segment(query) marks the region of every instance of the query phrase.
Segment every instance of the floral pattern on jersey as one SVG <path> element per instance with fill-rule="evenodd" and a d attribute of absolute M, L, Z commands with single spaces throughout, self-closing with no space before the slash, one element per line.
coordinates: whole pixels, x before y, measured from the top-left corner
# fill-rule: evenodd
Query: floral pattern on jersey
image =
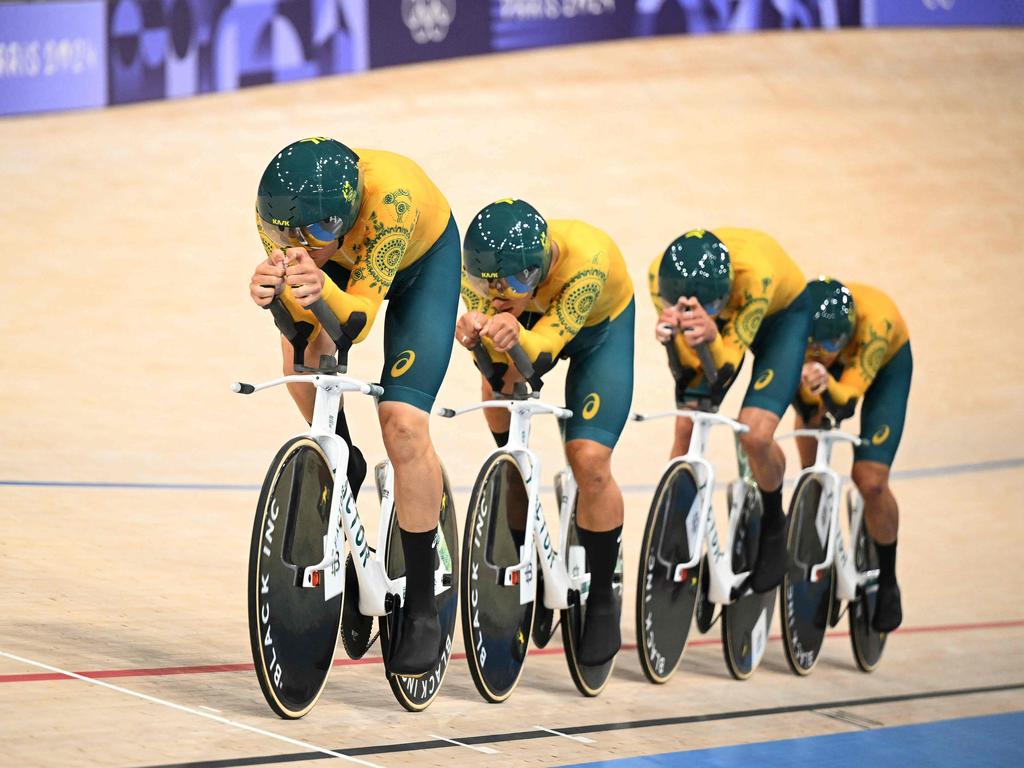
<path fill-rule="evenodd" d="M 362 242 L 352 249 L 356 260 L 352 281 L 357 282 L 366 281 L 381 294 L 385 293 L 392 283 L 408 249 L 412 234 L 419 217 L 417 212 L 411 226 L 405 226 L 398 222 L 390 226 L 381 221 L 376 211 L 371 212 L 366 234 Z"/>
<path fill-rule="evenodd" d="M 575 335 L 583 326 L 594 304 L 601 293 L 607 281 L 607 273 L 602 269 L 595 267 L 577 272 L 563 287 L 554 304 L 554 309 L 559 321 L 551 325 L 558 330 L 560 336 Z"/>

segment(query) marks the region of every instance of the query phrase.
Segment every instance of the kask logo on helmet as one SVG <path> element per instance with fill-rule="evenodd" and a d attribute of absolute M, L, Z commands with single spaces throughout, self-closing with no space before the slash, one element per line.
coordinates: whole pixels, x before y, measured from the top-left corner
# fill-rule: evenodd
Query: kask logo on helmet
<path fill-rule="evenodd" d="M 456 13 L 456 0 L 402 0 L 401 11 L 403 20 L 413 39 L 417 44 L 440 43 L 446 39 L 450 26 L 454 20 Z"/>

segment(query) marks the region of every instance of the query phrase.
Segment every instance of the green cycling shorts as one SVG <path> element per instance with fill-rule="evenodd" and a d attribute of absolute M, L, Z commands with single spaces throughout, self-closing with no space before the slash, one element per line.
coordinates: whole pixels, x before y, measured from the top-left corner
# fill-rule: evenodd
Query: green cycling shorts
<path fill-rule="evenodd" d="M 861 410 L 861 445 L 855 448 L 853 460 L 876 462 L 891 466 L 901 440 L 906 414 L 913 368 L 913 361 L 909 340 L 900 349 L 880 370 L 865 394 Z"/>
<path fill-rule="evenodd" d="M 427 252 L 413 265 L 398 272 L 385 297 L 388 302 L 385 314 L 384 345 L 384 366 L 379 380 L 384 391 L 380 402 L 404 402 L 429 413 L 445 375 L 450 361 L 459 302 L 461 273 L 461 243 L 456 223 L 452 215 L 446 228 Z M 335 262 L 328 262 L 323 269 L 339 287 L 347 285 L 350 271 Z"/>

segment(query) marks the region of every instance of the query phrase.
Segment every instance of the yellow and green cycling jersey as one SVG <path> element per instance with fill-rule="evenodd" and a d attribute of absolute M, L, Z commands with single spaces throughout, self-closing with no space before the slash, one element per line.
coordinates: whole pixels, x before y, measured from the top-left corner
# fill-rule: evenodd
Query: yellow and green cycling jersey
<path fill-rule="evenodd" d="M 719 333 L 708 345 L 718 369 L 730 363 L 737 371 L 745 352 L 753 342 L 764 319 L 783 311 L 803 292 L 806 282 L 802 271 L 773 238 L 762 232 L 750 229 L 724 227 L 711 230 L 724 244 L 728 250 L 733 273 L 732 285 L 728 301 L 716 318 Z M 648 286 L 656 311 L 660 314 L 666 306 L 658 291 L 658 272 L 663 255 L 658 255 L 648 269 Z M 699 359 L 679 333 L 674 340 L 674 346 L 681 365 L 696 371 L 700 370 Z"/>
<path fill-rule="evenodd" d="M 378 150 L 356 149 L 364 181 L 363 200 L 358 217 L 350 231 L 346 234 L 338 251 L 331 259 L 350 272 L 347 285 L 337 285 L 330 277 L 326 277 L 322 297 L 344 325 L 354 313 L 365 313 L 366 322 L 355 341 L 364 340 L 387 293 L 398 273 L 414 265 L 434 244 L 446 229 L 451 218 L 451 208 L 443 194 L 415 162 L 399 154 Z M 319 332 L 319 326 L 311 312 L 301 308 L 286 286 L 281 298 L 295 320 L 307 322 L 315 326 L 311 338 Z M 260 229 L 260 236 L 267 254 L 277 248 Z"/>
<path fill-rule="evenodd" d="M 553 362 L 565 346 L 583 329 L 617 318 L 629 305 L 633 297 L 633 285 L 621 253 L 612 239 L 598 228 L 577 220 L 553 220 L 548 222 L 548 235 L 558 251 L 549 272 L 524 311 L 541 315 L 530 329 L 521 326 L 518 341 L 533 362 L 546 353 Z M 497 314 L 489 299 L 476 291 L 463 270 L 462 283 L 462 297 L 467 310 L 492 315 Z"/>
<path fill-rule="evenodd" d="M 853 298 L 856 326 L 852 338 L 840 352 L 836 361 L 843 370 L 837 381 L 830 372 L 827 392 L 835 405 L 846 405 L 852 399 L 862 399 L 883 367 L 892 360 L 909 339 L 908 327 L 892 299 L 879 289 L 860 283 L 845 283 Z M 801 386 L 801 398 L 807 403 L 820 403 L 820 399 Z"/>

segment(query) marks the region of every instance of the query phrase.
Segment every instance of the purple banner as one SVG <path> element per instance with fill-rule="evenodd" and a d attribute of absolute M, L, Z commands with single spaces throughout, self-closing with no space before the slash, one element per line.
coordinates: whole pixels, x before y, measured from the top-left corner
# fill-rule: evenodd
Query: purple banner
<path fill-rule="evenodd" d="M 492 49 L 498 51 L 618 38 L 630 35 L 634 0 L 490 0 L 491 11 Z"/>
<path fill-rule="evenodd" d="M 111 104 L 237 89 L 245 86 L 301 79 L 367 69 L 368 53 L 366 42 L 367 8 L 365 0 L 160 0 L 116 0 L 111 3 L 109 21 L 109 91 Z"/>
<path fill-rule="evenodd" d="M 884 27 L 893 26 L 1015 26 L 1024 25 L 1024 2 L 1020 0 L 864 0 L 864 25 Z"/>
<path fill-rule="evenodd" d="M 369 28 L 371 67 L 378 67 L 485 53 L 490 51 L 489 13 L 486 0 L 372 0 Z"/>
<path fill-rule="evenodd" d="M 102 0 L 94 2 L 66 2 L 24 5 L 0 4 L 0 114 L 8 114 L 101 106 L 107 103 L 105 70 L 106 40 L 104 27 L 105 7 Z"/>
<path fill-rule="evenodd" d="M 639 36 L 658 34 L 701 34 L 717 32 L 735 32 L 768 29 L 822 28 L 826 29 L 860 25 L 862 0 L 635 0 L 636 14 L 632 34 Z"/>

